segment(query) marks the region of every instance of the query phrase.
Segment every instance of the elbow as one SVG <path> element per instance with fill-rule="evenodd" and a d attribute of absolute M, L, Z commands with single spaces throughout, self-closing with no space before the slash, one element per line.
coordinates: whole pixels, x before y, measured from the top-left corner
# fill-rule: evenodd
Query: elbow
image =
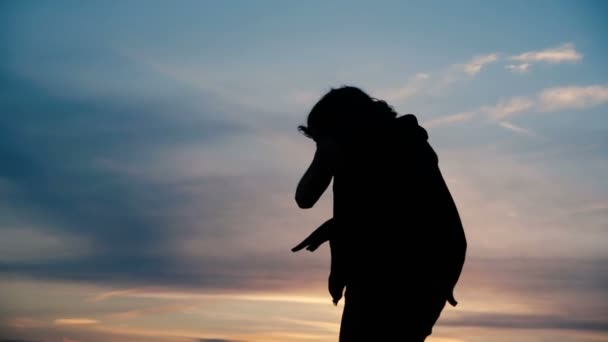
<path fill-rule="evenodd" d="M 299 208 L 304 209 L 309 209 L 313 207 L 315 203 L 315 202 L 310 200 L 310 199 L 304 197 L 297 194 L 296 193 L 295 199 L 297 204 Z"/>

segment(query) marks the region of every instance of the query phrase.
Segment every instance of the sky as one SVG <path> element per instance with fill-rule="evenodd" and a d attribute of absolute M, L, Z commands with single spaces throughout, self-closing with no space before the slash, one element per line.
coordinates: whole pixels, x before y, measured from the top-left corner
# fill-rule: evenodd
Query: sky
<path fill-rule="evenodd" d="M 414 113 L 427 132 L 461 216 L 468 242 L 467 260 L 455 292 L 459 305 L 445 309 L 427 342 L 585 342 L 608 341 L 608 20 L 608 5 L 603 1 L 279 1 L 23 1 L 0 1 L 0 342 L 95 342 L 264 342 L 337 341 L 342 304 L 334 307 L 325 286 L 330 264 L 327 245 L 312 253 L 289 250 L 332 214 L 330 190 L 313 209 L 299 210 L 294 200 L 295 186 L 311 160 L 315 145 L 296 131 L 315 102 L 331 88 L 352 84 L 391 104 L 399 114 Z"/>

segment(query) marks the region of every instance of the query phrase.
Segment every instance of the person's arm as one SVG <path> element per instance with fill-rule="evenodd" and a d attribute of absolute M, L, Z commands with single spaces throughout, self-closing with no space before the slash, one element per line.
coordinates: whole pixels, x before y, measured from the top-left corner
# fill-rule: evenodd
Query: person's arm
<path fill-rule="evenodd" d="M 336 144 L 329 140 L 325 140 L 318 143 L 316 151 L 310 166 L 300 180 L 296 190 L 295 199 L 299 207 L 304 209 L 313 207 L 329 185 L 333 176 L 333 165 L 335 161 L 336 153 Z"/>

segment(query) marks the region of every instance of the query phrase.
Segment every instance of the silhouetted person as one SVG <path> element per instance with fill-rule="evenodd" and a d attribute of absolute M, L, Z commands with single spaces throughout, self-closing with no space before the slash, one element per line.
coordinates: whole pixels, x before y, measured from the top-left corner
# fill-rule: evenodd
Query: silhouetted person
<path fill-rule="evenodd" d="M 466 251 L 466 239 L 457 209 L 439 169 L 437 156 L 429 144 L 426 131 L 418 125 L 415 116 L 410 114 L 399 117 L 384 101 L 374 99 L 356 87 L 344 87 L 332 90 L 320 99 L 310 112 L 306 125 L 299 129 L 316 142 L 317 148 L 311 164 L 299 182 L 296 193 L 296 201 L 301 208 L 311 208 L 333 180 L 334 202 L 334 216 L 292 250 L 306 248 L 312 251 L 329 239 L 331 251 L 331 270 L 329 278 L 329 290 L 335 304 L 339 301 L 345 288 L 345 304 L 340 331 L 340 342 L 365 341 L 403 341 L 422 342 L 429 335 L 447 301 L 456 306 L 453 293 L 464 263 Z"/>

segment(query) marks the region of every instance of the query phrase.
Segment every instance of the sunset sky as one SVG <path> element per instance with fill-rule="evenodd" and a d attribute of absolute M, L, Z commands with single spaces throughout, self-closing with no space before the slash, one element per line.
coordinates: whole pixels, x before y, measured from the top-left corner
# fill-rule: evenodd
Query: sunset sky
<path fill-rule="evenodd" d="M 300 210 L 293 199 L 296 184 L 310 161 L 315 145 L 296 131 L 314 103 L 333 86 L 354 85 L 391 104 L 399 114 L 414 113 L 427 131 L 463 221 L 469 246 L 466 264 L 455 293 L 460 305 L 445 308 L 428 342 L 608 342 L 608 3 L 604 1 L 181 1 L 0 1 L 0 342 L 336 342 L 343 301 L 335 308 L 325 287 L 329 268 L 329 248 L 294 254 L 289 249 L 331 215 L 331 191 L 312 209 Z"/>

